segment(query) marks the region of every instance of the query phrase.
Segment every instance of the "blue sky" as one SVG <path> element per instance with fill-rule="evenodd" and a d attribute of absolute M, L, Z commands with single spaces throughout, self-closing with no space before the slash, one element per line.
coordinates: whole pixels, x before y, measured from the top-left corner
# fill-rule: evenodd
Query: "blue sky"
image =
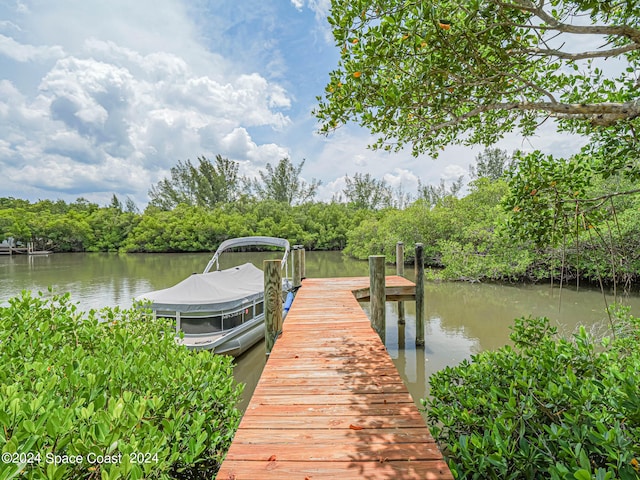
<path fill-rule="evenodd" d="M 106 205 L 114 193 L 122 199 L 129 197 L 142 207 L 147 204 L 149 187 L 163 178 L 178 161 L 219 154 L 241 163 L 241 173 L 253 177 L 266 165 L 287 156 L 296 164 L 306 159 L 302 176 L 322 180 L 318 199 L 327 200 L 344 186 L 344 174 L 369 173 L 413 194 L 419 179 L 426 184 L 452 180 L 464 173 L 481 148 L 448 147 L 436 161 L 426 156 L 414 158 L 407 151 L 394 154 L 368 151 L 365 146 L 373 140 L 365 130 L 350 124 L 329 137 L 316 135 L 318 124 L 310 113 L 339 57 L 326 21 L 330 0 L 240 0 L 236 2 L 196 0 L 60 0 L 0 0 L 0 195 L 35 200 L 48 198 L 72 201 L 79 197 Z M 571 153 L 579 147 L 580 139 L 558 137 L 551 127 L 525 143 L 520 138 L 506 138 L 499 146 L 508 150 L 537 148 L 558 154 Z"/>

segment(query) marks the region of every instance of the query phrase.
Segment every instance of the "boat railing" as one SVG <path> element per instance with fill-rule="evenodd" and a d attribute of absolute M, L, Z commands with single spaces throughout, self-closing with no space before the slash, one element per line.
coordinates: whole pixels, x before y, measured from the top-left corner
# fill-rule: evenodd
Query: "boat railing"
<path fill-rule="evenodd" d="M 216 270 L 220 270 L 219 261 L 221 254 L 230 249 L 246 246 L 274 246 L 286 249 L 282 258 L 282 270 L 287 271 L 287 262 L 290 250 L 290 245 L 288 240 L 276 237 L 257 236 L 243 237 L 231 239 L 222 242 L 208 263 L 203 272 L 204 273 L 209 273 L 215 264 Z"/>

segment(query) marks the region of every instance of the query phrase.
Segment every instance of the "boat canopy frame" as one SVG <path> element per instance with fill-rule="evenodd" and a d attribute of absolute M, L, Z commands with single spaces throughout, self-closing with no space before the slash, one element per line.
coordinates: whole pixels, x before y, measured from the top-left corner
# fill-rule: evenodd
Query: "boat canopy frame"
<path fill-rule="evenodd" d="M 273 246 L 285 249 L 282 261 L 281 269 L 287 272 L 287 261 L 290 250 L 290 245 L 288 240 L 276 237 L 260 236 L 251 236 L 247 237 L 242 237 L 226 240 L 221 243 L 202 273 L 209 273 L 215 263 L 216 266 L 216 270 L 220 270 L 219 261 L 221 254 L 228 250 L 245 246 Z"/>

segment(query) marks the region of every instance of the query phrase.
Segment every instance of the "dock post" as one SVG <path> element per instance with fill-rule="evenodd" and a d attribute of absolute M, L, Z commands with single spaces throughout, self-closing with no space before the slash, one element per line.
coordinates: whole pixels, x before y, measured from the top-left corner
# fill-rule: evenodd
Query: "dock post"
<path fill-rule="evenodd" d="M 263 260 L 264 280 L 264 301 L 265 323 L 265 338 L 266 354 L 269 355 L 277 338 L 281 334 L 283 324 L 282 299 L 281 259 Z"/>
<path fill-rule="evenodd" d="M 300 267 L 301 275 L 301 280 L 302 280 L 306 278 L 306 251 L 303 245 L 300 245 L 301 257 L 301 263 L 300 261 L 301 269 Z"/>
<path fill-rule="evenodd" d="M 404 243 L 400 241 L 396 245 L 396 274 L 399 276 L 404 276 Z M 403 301 L 398 301 L 398 324 L 400 325 L 405 324 L 405 306 Z"/>
<path fill-rule="evenodd" d="M 370 287 L 370 296 L 371 322 L 374 329 L 379 335 L 383 343 L 385 343 L 386 326 L 385 309 L 386 296 L 385 273 L 385 255 L 374 255 L 369 257 Z"/>
<path fill-rule="evenodd" d="M 297 288 L 301 286 L 301 282 L 303 277 L 302 268 L 302 256 L 303 254 L 300 245 L 293 245 L 293 277 L 292 281 L 293 285 L 293 288 Z"/>
<path fill-rule="evenodd" d="M 399 276 L 404 276 L 404 243 L 400 241 L 396 245 L 396 274 Z"/>
<path fill-rule="evenodd" d="M 424 346 L 425 342 L 424 337 L 424 311 L 425 307 L 424 303 L 424 252 L 422 243 L 416 243 L 415 249 L 416 289 L 416 346 Z"/>

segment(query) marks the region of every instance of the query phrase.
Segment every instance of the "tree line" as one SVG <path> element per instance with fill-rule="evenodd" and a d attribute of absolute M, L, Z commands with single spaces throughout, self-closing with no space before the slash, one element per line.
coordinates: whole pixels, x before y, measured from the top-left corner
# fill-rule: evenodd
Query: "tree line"
<path fill-rule="evenodd" d="M 276 164 L 267 163 L 265 169 L 259 172 L 259 178 L 251 178 L 239 175 L 239 163 L 217 155 L 214 162 L 203 156 L 197 158 L 198 164 L 194 165 L 190 160 L 180 162 L 170 170 L 170 176 L 161 180 L 149 190 L 150 205 L 169 211 L 181 204 L 212 208 L 249 198 L 258 201 L 273 201 L 291 206 L 300 205 L 314 201 L 321 181 L 313 179 L 309 182 L 303 179 L 302 172 L 305 160 L 296 165 L 286 156 Z M 333 202 L 347 203 L 356 208 L 376 210 L 382 208 L 394 206 L 401 206 L 411 200 L 411 196 L 403 193 L 401 189 L 394 190 L 384 179 L 376 179 L 369 173 L 357 173 L 352 177 L 345 175 L 345 187 L 331 198 Z M 428 187 L 420 187 L 418 194 L 428 195 Z M 462 179 L 457 182 L 460 188 Z"/>
<path fill-rule="evenodd" d="M 468 194 L 461 196 L 462 177 L 450 185 L 420 185 L 414 199 L 407 201 L 408 195 L 399 196 L 384 180 L 375 179 L 369 174 L 357 174 L 347 179 L 344 189 L 329 202 L 312 201 L 320 182 L 305 182 L 300 175 L 304 161 L 295 166 L 287 157 L 274 166 L 268 165 L 259 180 L 250 181 L 238 175 L 238 164 L 218 156 L 213 163 L 204 157 L 198 157 L 198 165 L 179 161 L 169 176 L 150 188 L 151 203 L 141 213 L 129 198 L 123 203 L 114 195 L 110 204 L 102 207 L 83 199 L 70 202 L 45 200 L 31 203 L 24 199 L 0 198 L 0 238 L 33 243 L 39 248 L 57 251 L 182 252 L 212 251 L 225 239 L 242 236 L 263 235 L 284 237 L 311 250 L 342 250 L 352 257 L 364 259 L 373 254 L 385 254 L 390 261 L 394 260 L 396 242 L 404 241 L 410 252 L 414 243 L 424 243 L 428 265 L 436 268 L 431 275 L 444 279 L 472 281 L 493 280 L 511 281 L 552 279 L 562 281 L 615 282 L 629 287 L 638 280 L 640 273 L 640 201 L 634 196 L 615 197 L 559 235 L 540 237 L 524 235 L 516 224 L 521 218 L 521 207 L 512 206 L 514 184 L 520 181 L 519 155 L 489 147 L 477 156 L 469 172 Z M 584 194 L 595 199 L 615 188 L 631 189 L 632 181 L 618 174 L 591 184 Z"/>
<path fill-rule="evenodd" d="M 238 175 L 239 164 L 217 154 L 213 162 L 202 155 L 195 164 L 188 160 L 179 162 L 170 170 L 170 174 L 149 189 L 150 202 L 142 213 L 129 197 L 123 202 L 114 194 L 110 203 L 104 207 L 80 197 L 74 202 L 43 200 L 35 202 L 12 198 L 0 198 L 0 240 L 25 244 L 31 241 L 37 248 L 63 252 L 115 252 L 182 252 L 209 251 L 228 238 L 251 235 L 267 235 L 284 237 L 309 249 L 343 250 L 347 243 L 347 233 L 366 218 L 400 203 L 392 188 L 383 180 L 374 179 L 370 174 L 356 174 L 351 178 L 347 176 L 345 189 L 329 202 L 314 201 L 320 182 L 314 179 L 307 183 L 301 176 L 304 160 L 297 165 L 285 157 L 274 165 L 268 164 L 256 180 Z"/>

